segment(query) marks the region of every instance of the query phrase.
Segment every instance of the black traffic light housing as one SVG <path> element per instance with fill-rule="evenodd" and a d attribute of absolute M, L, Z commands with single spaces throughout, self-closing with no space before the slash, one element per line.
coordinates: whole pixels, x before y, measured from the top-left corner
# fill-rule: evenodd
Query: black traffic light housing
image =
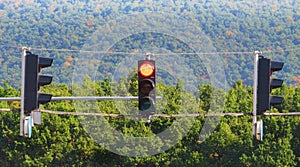
<path fill-rule="evenodd" d="M 155 114 L 156 110 L 156 92 L 155 71 L 155 61 L 153 60 L 141 60 L 139 61 L 138 62 L 138 99 L 139 105 L 138 103 L 139 114 L 144 117 Z"/>
<path fill-rule="evenodd" d="M 29 116 L 32 110 L 38 109 L 37 108 L 38 104 L 37 99 L 37 94 L 38 88 L 37 84 L 38 70 L 37 66 L 38 64 L 38 56 L 31 53 L 32 52 L 26 51 L 25 62 L 25 76 L 24 95 L 24 114 L 27 116 Z"/>
<path fill-rule="evenodd" d="M 43 58 L 28 51 L 26 51 L 25 62 L 25 70 L 24 91 L 24 114 L 28 116 L 31 112 L 32 111 L 39 108 L 39 104 L 44 104 L 51 101 L 52 96 L 53 95 L 49 94 L 40 93 L 40 86 L 46 85 L 51 83 L 52 81 L 52 76 L 44 75 L 39 74 L 42 68 L 48 67 L 52 65 L 53 59 L 51 58 Z"/>
<path fill-rule="evenodd" d="M 38 90 L 39 92 L 40 91 L 40 87 L 46 85 L 50 84 L 52 81 L 52 79 L 53 77 L 49 75 L 45 75 L 39 74 L 38 77 Z M 42 69 L 48 67 L 52 65 L 53 60 L 54 59 L 50 58 L 39 57 L 38 68 L 40 73 Z M 40 104 L 45 104 L 51 101 L 52 95 L 53 94 L 47 94 L 38 92 L 38 106 Z"/>
<path fill-rule="evenodd" d="M 257 115 L 263 115 L 263 114 L 266 110 L 270 110 L 271 106 L 275 106 L 280 104 L 284 101 L 282 96 L 276 96 L 270 95 L 272 90 L 272 89 L 281 87 L 283 83 L 283 79 L 276 79 L 271 77 L 273 72 L 282 70 L 284 63 L 282 62 L 270 61 L 272 60 L 260 56 L 258 62 L 258 75 L 257 96 Z"/>

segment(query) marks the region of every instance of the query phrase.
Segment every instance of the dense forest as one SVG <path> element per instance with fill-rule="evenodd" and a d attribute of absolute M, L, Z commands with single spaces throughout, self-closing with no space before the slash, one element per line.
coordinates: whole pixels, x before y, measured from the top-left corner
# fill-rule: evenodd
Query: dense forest
<path fill-rule="evenodd" d="M 53 83 L 41 89 L 43 91 L 57 96 L 137 96 L 137 61 L 144 58 L 146 53 L 151 52 L 156 62 L 157 95 L 163 98 L 157 101 L 157 113 L 162 114 L 207 113 L 248 113 L 252 112 L 253 55 L 256 50 L 263 51 L 263 56 L 286 63 L 283 70 L 273 75 L 286 80 L 283 87 L 272 92 L 284 96 L 284 101 L 280 109 L 272 108 L 271 112 L 300 112 L 300 74 L 299 70 L 300 20 L 300 2 L 296 0 L 283 1 L 235 0 L 186 0 L 180 1 L 122 0 L 63 0 L 59 1 L 45 0 L 0 0 L 0 97 L 20 97 L 21 77 L 21 63 L 22 47 L 29 47 L 32 53 L 45 57 L 52 57 L 54 61 L 52 66 L 42 70 L 42 73 L 53 75 Z M 33 126 L 33 134 L 31 139 L 19 136 L 20 101 L 0 101 L 0 108 L 11 108 L 12 112 L 0 112 L 0 166 L 7 166 L 300 166 L 300 116 L 259 116 L 264 122 L 264 141 L 257 141 L 252 135 L 252 116 L 248 115 L 236 117 L 193 117 L 175 118 L 153 117 L 150 122 L 136 117 L 110 117 L 63 115 L 42 113 L 42 125 Z M 137 101 L 53 101 L 40 107 L 45 110 L 76 113 L 137 114 Z"/>
<path fill-rule="evenodd" d="M 71 85 L 75 67 L 79 57 L 90 53 L 83 50 L 102 52 L 126 52 L 133 56 L 150 52 L 158 54 L 175 53 L 188 53 L 192 52 L 205 53 L 218 52 L 221 59 L 228 83 L 231 87 L 239 78 L 248 85 L 252 85 L 253 57 L 253 52 L 257 50 L 263 51 L 264 56 L 285 62 L 284 73 L 277 74 L 286 80 L 288 84 L 295 84 L 299 83 L 298 47 L 300 43 L 300 30 L 299 26 L 300 16 L 300 5 L 297 0 L 285 1 L 238 1 L 234 0 L 214 1 L 149 1 L 145 0 L 137 1 L 100 1 L 74 0 L 54 1 L 20 0 L 16 1 L 4 0 L 0 2 L 1 62 L 1 84 L 6 81 L 15 87 L 20 87 L 21 69 L 21 46 L 30 47 L 33 52 L 42 56 L 55 58 L 54 68 L 48 70 L 53 74 L 56 83 L 64 83 Z M 136 34 L 125 36 L 119 32 L 107 38 L 115 39 L 114 43 L 106 43 L 108 39 L 102 39 L 100 35 L 112 34 L 117 30 L 122 30 L 124 34 L 131 31 L 135 20 L 147 25 L 150 29 L 137 29 Z M 120 54 L 110 54 L 111 58 L 106 65 L 106 69 L 98 68 L 99 73 L 113 73 L 115 64 L 120 62 L 119 58 Z M 178 21 L 170 21 L 167 14 L 188 22 L 188 26 Z M 201 41 L 205 44 L 210 43 L 208 48 L 194 44 L 195 40 Z M 150 22 L 151 15 L 157 13 L 162 17 L 158 19 Z M 180 29 L 182 32 L 177 32 L 172 38 L 164 32 L 173 32 Z M 181 41 L 185 46 L 177 44 L 182 36 L 188 41 Z M 147 13 L 150 17 L 135 17 Z M 93 39 L 98 39 L 93 43 L 95 47 L 89 47 Z M 155 32 L 154 36 L 147 35 L 143 30 L 149 33 Z M 197 31 L 191 30 L 193 26 L 201 30 Z M 169 24 L 172 30 L 165 30 Z M 212 55 L 202 55 L 207 58 Z M 234 52 L 229 55 L 225 52 Z M 147 48 L 145 44 L 151 44 Z M 156 33 L 165 34 L 160 36 Z M 143 40 L 148 38 L 149 42 Z"/>
<path fill-rule="evenodd" d="M 300 166 L 300 116 L 262 116 L 258 118 L 264 120 L 264 136 L 263 141 L 256 140 L 252 135 L 252 116 L 229 117 L 221 117 L 217 124 L 210 126 L 215 126 L 213 131 L 208 134 L 201 132 L 208 118 L 200 117 L 189 119 L 153 117 L 150 123 L 133 118 L 122 117 L 117 118 L 90 116 L 59 115 L 46 113 L 42 113 L 42 125 L 33 126 L 33 134 L 31 138 L 26 138 L 19 136 L 19 112 L 0 112 L 0 119 L 0 144 L 0 166 Z M 252 108 L 252 88 L 244 84 L 239 79 L 228 93 L 217 89 L 209 85 L 199 86 L 197 97 L 185 91 L 181 80 L 174 86 L 157 85 L 157 89 L 162 90 L 166 100 L 157 106 L 157 113 L 175 114 L 186 113 L 186 109 L 193 113 L 211 113 L 217 99 L 212 95 L 224 96 L 225 100 L 221 112 L 250 112 Z M 65 112 L 83 112 L 121 114 L 131 105 L 137 107 L 136 101 L 101 101 L 95 102 L 97 110 L 88 102 L 56 101 L 43 105 L 43 109 Z M 94 91 L 97 96 L 114 96 L 118 92 L 128 88 L 133 96 L 137 91 L 137 85 L 132 81 L 136 79 L 122 79 L 121 83 L 116 85 L 108 80 L 93 82 L 90 78 L 86 78 L 82 87 L 74 86 L 83 91 Z M 273 93 L 283 95 L 285 99 L 282 112 L 299 111 L 300 86 L 285 86 Z M 43 92 L 51 92 L 55 96 L 72 96 L 72 90 L 65 84 L 51 84 L 43 89 Z M 180 138 L 176 144 L 168 140 L 150 140 L 142 137 L 152 137 L 172 127 L 171 136 L 179 133 Z M 0 96 L 19 96 L 20 91 L 6 84 L 0 90 Z M 20 108 L 20 101 L 5 102 L 1 101 L 1 108 Z M 130 140 L 131 137 L 140 137 L 145 141 L 144 145 L 135 144 L 135 147 L 130 147 L 135 141 Z M 112 131 L 101 123 L 106 122 L 116 130 Z M 117 137 L 121 132 L 128 141 Z M 146 146 L 150 146 L 154 154 L 149 153 Z M 187 133 L 183 133 L 183 127 L 189 127 Z M 181 121 L 178 127 L 173 125 Z M 85 107 L 77 107 L 84 103 Z M 274 108 L 271 112 L 279 112 Z M 187 125 L 188 121 L 194 124 Z M 169 149 L 164 150 L 167 144 Z M 136 157 L 132 155 L 140 155 Z"/>

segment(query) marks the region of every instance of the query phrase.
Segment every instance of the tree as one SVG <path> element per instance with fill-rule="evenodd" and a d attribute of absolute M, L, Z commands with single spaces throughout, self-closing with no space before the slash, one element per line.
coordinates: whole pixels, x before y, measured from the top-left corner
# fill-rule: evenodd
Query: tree
<path fill-rule="evenodd" d="M 291 126 L 290 122 L 288 118 L 278 117 L 271 117 L 264 120 L 264 140 L 261 142 L 257 142 L 252 153 L 249 155 L 244 154 L 241 159 L 245 165 L 246 164 L 253 166 L 296 166 L 295 157 L 290 141 L 292 139 Z"/>
<path fill-rule="evenodd" d="M 226 97 L 225 108 L 225 112 L 233 112 L 231 113 L 240 112 L 251 112 L 252 110 L 252 91 L 250 87 L 245 87 L 247 86 L 243 84 L 241 80 L 238 80 L 234 85 L 233 87 L 228 93 Z"/>

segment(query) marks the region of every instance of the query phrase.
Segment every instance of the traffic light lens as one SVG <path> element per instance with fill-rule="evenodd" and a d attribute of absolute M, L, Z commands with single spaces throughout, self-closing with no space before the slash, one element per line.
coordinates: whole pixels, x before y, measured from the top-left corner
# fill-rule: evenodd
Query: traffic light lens
<path fill-rule="evenodd" d="M 146 111 L 150 109 L 151 109 L 154 104 L 153 105 L 153 100 L 151 98 L 147 97 L 145 99 L 144 97 L 139 105 L 141 106 L 139 106 L 141 111 Z"/>
<path fill-rule="evenodd" d="M 150 80 L 144 80 L 140 82 L 140 87 L 139 85 L 140 91 L 142 94 L 147 95 L 154 89 L 154 83 Z"/>
<path fill-rule="evenodd" d="M 140 75 L 142 75 L 144 77 L 149 77 L 153 75 L 155 70 L 154 65 L 152 63 L 148 62 L 144 62 L 144 63 L 140 65 L 139 70 Z"/>

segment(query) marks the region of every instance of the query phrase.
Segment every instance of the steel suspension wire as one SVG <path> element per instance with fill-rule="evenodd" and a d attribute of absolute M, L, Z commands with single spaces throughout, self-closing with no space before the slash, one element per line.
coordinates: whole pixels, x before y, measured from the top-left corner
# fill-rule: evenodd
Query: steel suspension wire
<path fill-rule="evenodd" d="M 237 113 L 207 113 L 181 114 L 155 114 L 151 117 L 163 117 L 168 118 L 187 117 L 219 117 L 230 116 L 234 117 L 245 116 L 253 115 L 252 114 L 251 112 Z M 36 110 L 33 112 L 38 112 L 51 114 L 62 115 L 84 116 L 90 116 L 109 117 L 117 117 L 115 118 L 124 117 L 138 117 L 138 115 L 126 114 L 117 114 L 99 113 L 79 112 L 72 112 L 58 111 L 46 110 L 42 110 L 38 109 L 40 110 Z M 265 112 L 263 116 L 300 116 L 300 112 L 296 112 L 278 113 L 273 113 Z M 18 112 L 21 110 L 18 108 L 11 108 L 13 109 L 7 108 L 2 108 L 1 107 L 0 112 Z"/>
<path fill-rule="evenodd" d="M 42 51 L 48 51 L 67 52 L 80 52 L 85 53 L 104 54 L 124 54 L 133 55 L 144 54 L 146 53 L 132 52 L 125 52 L 119 51 L 121 52 L 115 51 L 117 52 L 109 51 L 92 51 L 76 49 L 70 49 L 60 48 L 62 49 L 54 48 L 50 48 L 32 47 L 28 47 L 29 50 Z M 153 53 L 154 56 L 161 56 L 174 54 L 181 55 L 220 55 L 239 54 L 247 54 L 245 55 L 249 54 L 253 55 L 254 52 L 252 51 L 221 51 L 217 52 L 195 52 L 197 53 L 192 52 L 174 53 L 175 52 L 167 53 Z M 261 51 L 264 53 L 272 53 L 285 52 L 296 51 L 300 51 L 300 47 L 296 47 L 296 46 L 292 48 L 281 49 L 275 50 L 269 50 Z M 17 45 L 0 44 L 0 46 L 7 47 L 22 49 L 24 47 L 16 46 Z"/>
<path fill-rule="evenodd" d="M 162 117 L 169 118 L 188 117 L 219 117 L 230 116 L 234 117 L 245 116 L 253 115 L 252 114 L 251 112 L 246 112 L 242 113 L 206 113 L 200 114 L 202 113 L 186 114 L 155 114 L 151 116 L 154 117 Z M 77 112 L 65 112 L 59 111 L 43 110 L 39 110 L 40 112 L 45 113 L 51 114 L 66 115 L 86 116 L 91 116 L 110 117 L 138 117 L 138 115 L 122 114 L 113 114 L 97 113 Z M 264 116 L 300 116 L 300 112 L 279 113 L 270 113 L 266 112 L 265 114 L 264 112 Z"/>

